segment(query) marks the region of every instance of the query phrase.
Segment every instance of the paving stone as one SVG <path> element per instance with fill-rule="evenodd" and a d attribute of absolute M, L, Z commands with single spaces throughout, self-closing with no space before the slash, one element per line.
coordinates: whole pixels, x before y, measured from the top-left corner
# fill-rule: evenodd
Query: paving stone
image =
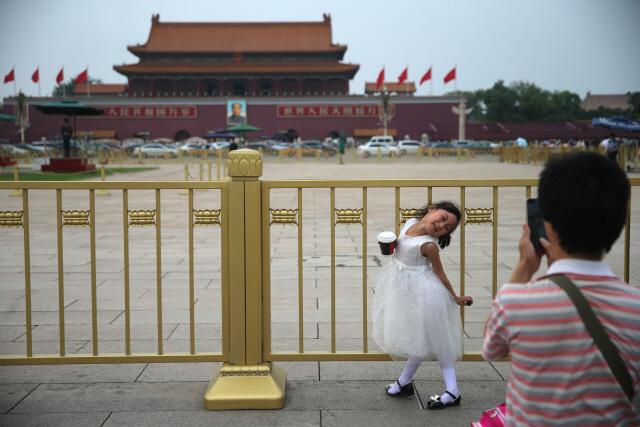
<path fill-rule="evenodd" d="M 0 383 L 5 384 L 15 384 L 22 383 L 31 384 L 54 383 L 91 383 L 114 382 L 134 382 L 142 372 L 146 365 L 141 363 L 133 364 L 98 364 L 44 365 L 20 366 L 0 366 Z"/>
<path fill-rule="evenodd" d="M 0 424 L 4 427 L 65 427 L 72 426 L 95 427 L 101 427 L 110 416 L 110 412 L 93 412 L 89 413 L 55 413 L 33 414 L 0 414 Z"/>
<path fill-rule="evenodd" d="M 34 390 L 36 389 L 37 385 L 29 384 L 3 384 L 0 388 L 0 413 L 5 413 L 9 411 L 13 408 Z"/>
<path fill-rule="evenodd" d="M 208 382 L 168 382 L 164 383 L 99 383 L 77 384 L 41 384 L 28 396 L 12 409 L 12 413 L 37 413 L 58 412 L 62 408 L 69 412 L 138 411 L 142 408 L 146 411 L 154 412 L 167 411 L 194 411 L 202 409 L 204 396 Z"/>
<path fill-rule="evenodd" d="M 171 427 L 183 425 L 193 427 L 206 427 L 217 426 L 226 427 L 231 426 L 238 427 L 259 425 L 263 427 L 317 427 L 321 426 L 319 411 L 310 411 L 304 410 L 290 411 L 255 410 L 249 411 L 170 411 L 148 412 L 113 412 L 103 427 L 131 426 L 144 427 Z"/>
<path fill-rule="evenodd" d="M 322 410 L 322 423 L 323 427 L 385 427 L 401 425 L 403 426 L 422 425 L 433 427 L 467 426 L 472 422 L 478 421 L 482 415 L 482 411 L 478 410 L 466 410 L 454 407 L 443 411 L 417 410 L 413 411 L 405 410 L 385 409 L 387 408 L 372 410 Z"/>
<path fill-rule="evenodd" d="M 421 407 L 417 398 L 405 399 L 392 399 L 384 394 L 384 385 L 379 382 L 365 381 L 322 381 L 318 382 L 300 381 L 291 381 L 287 383 L 286 396 L 286 405 L 284 410 L 288 411 L 303 410 L 357 409 L 366 410 L 380 409 L 381 407 L 398 410 L 414 410 Z"/>
<path fill-rule="evenodd" d="M 406 363 L 402 361 L 382 362 L 320 362 L 320 381 L 347 380 L 370 380 L 393 381 L 399 377 Z M 479 381 L 504 381 L 489 362 L 459 362 L 455 364 L 456 376 L 458 381 L 472 380 Z M 426 361 L 421 364 L 414 377 L 415 381 L 434 380 L 442 380 L 441 370 L 437 362 Z"/>

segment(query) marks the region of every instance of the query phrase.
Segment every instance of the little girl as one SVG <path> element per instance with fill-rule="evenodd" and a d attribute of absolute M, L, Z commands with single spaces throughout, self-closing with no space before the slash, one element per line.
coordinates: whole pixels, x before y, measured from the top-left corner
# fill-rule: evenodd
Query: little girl
<path fill-rule="evenodd" d="M 442 396 L 433 396 L 427 404 L 428 409 L 439 409 L 460 404 L 461 399 L 457 386 L 453 362 L 462 358 L 462 328 L 458 305 L 471 305 L 473 299 L 468 296 L 457 296 L 443 269 L 438 252 L 449 245 L 452 232 L 456 229 L 461 217 L 460 209 L 453 203 L 446 201 L 423 207 L 424 215 L 421 220 L 409 219 L 398 236 L 392 260 L 382 270 L 378 279 L 373 306 L 373 337 L 377 344 L 394 358 L 407 359 L 406 367 L 397 381 L 385 388 L 390 396 L 407 397 L 414 395 L 412 379 L 422 360 L 438 360 L 445 381 L 446 391 Z"/>

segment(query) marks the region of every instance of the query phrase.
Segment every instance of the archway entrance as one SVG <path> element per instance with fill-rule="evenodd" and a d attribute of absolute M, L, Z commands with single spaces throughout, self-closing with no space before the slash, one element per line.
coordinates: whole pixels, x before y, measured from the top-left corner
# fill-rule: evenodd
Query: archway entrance
<path fill-rule="evenodd" d="M 174 140 L 177 141 L 183 141 L 191 137 L 190 133 L 188 131 L 184 130 L 179 130 L 175 135 Z"/>

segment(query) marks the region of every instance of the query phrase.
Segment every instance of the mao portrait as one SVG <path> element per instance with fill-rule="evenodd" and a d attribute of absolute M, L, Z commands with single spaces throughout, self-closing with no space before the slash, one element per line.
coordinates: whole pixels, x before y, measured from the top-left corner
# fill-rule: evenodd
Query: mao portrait
<path fill-rule="evenodd" d="M 242 124 L 246 124 L 247 120 L 246 107 L 246 100 L 228 100 L 227 103 L 227 124 L 232 125 Z"/>

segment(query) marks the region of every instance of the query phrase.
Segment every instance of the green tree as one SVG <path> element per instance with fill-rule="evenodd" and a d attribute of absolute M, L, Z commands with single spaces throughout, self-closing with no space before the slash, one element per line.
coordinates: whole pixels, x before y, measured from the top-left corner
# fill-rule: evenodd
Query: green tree
<path fill-rule="evenodd" d="M 67 81 L 55 86 L 52 95 L 54 97 L 63 97 L 63 95 L 67 97 L 74 97 L 73 91 L 75 87 L 75 76 Z M 90 84 L 101 84 L 103 83 L 101 79 L 95 79 L 88 75 L 88 80 Z"/>

